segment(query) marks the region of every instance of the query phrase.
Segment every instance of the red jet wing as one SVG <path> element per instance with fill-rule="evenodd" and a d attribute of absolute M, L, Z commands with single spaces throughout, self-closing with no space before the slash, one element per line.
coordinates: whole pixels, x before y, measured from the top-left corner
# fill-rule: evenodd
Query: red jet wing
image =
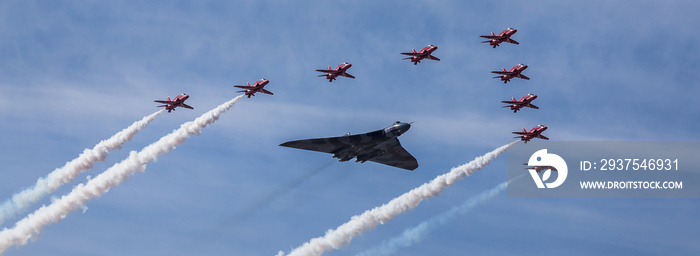
<path fill-rule="evenodd" d="M 413 52 L 406 52 L 400 53 L 403 55 L 414 56 L 418 56 L 424 54 L 422 53 L 416 52 L 414 48 Z"/>
<path fill-rule="evenodd" d="M 515 74 L 515 72 L 507 71 L 491 71 L 491 73 L 505 75 L 511 75 Z"/>
<path fill-rule="evenodd" d="M 480 36 L 480 37 L 494 40 L 499 39 L 500 39 L 503 37 L 499 35 L 492 35 L 482 36 L 484 35 Z M 490 41 L 486 41 L 484 42 L 488 42 Z"/>
<path fill-rule="evenodd" d="M 323 69 L 317 69 L 316 71 L 325 73 L 330 74 L 336 74 L 341 71 L 331 69 L 327 69 L 329 70 Z"/>
<path fill-rule="evenodd" d="M 519 42 L 516 41 L 512 39 L 508 39 L 503 42 L 505 42 L 513 44 L 519 45 Z"/>
<path fill-rule="evenodd" d="M 355 78 L 354 76 L 347 73 L 343 73 L 339 75 L 341 76 L 350 78 L 355 79 Z"/>

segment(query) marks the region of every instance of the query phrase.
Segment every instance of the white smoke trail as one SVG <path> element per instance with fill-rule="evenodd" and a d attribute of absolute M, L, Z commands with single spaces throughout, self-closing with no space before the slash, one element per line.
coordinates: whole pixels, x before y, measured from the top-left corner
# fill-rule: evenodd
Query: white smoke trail
<path fill-rule="evenodd" d="M 34 186 L 17 193 L 0 205 L 0 224 L 8 220 L 45 196 L 53 192 L 61 186 L 72 181 L 73 179 L 84 171 L 92 168 L 94 164 L 100 161 L 105 161 L 109 153 L 114 150 L 122 148 L 121 146 L 132 139 L 134 135 L 143 129 L 160 114 L 164 111 L 160 110 L 148 116 L 147 116 L 114 135 L 108 139 L 100 142 L 93 149 L 86 149 L 75 159 L 67 163 L 62 167 L 56 169 L 45 177 L 39 178 Z"/>
<path fill-rule="evenodd" d="M 468 212 L 478 205 L 492 199 L 508 187 L 509 180 L 500 184 L 469 199 L 462 204 L 453 208 L 448 211 L 433 217 L 423 222 L 416 226 L 406 229 L 402 234 L 387 241 L 382 242 L 379 246 L 365 251 L 358 254 L 355 256 L 384 255 L 390 255 L 395 254 L 398 249 L 411 246 L 425 237 L 431 232 L 447 223 L 459 215 L 464 214 Z"/>
<path fill-rule="evenodd" d="M 192 135 L 199 135 L 202 129 L 218 120 L 220 116 L 231 108 L 244 95 L 241 95 L 204 114 L 193 121 L 182 124 L 180 128 L 165 136 L 138 152 L 132 151 L 128 158 L 116 164 L 86 183 L 82 183 L 77 186 L 68 194 L 55 201 L 51 204 L 43 207 L 16 223 L 13 228 L 0 231 L 0 254 L 10 246 L 26 244 L 32 236 L 39 233 L 46 225 L 59 222 L 71 212 L 82 207 L 91 199 L 100 196 L 111 188 L 117 186 L 137 171 L 144 172 L 147 164 L 154 161 L 160 156 L 170 152 L 178 145 L 182 144 Z"/>
<path fill-rule="evenodd" d="M 400 196 L 381 206 L 367 211 L 360 215 L 353 216 L 351 220 L 340 226 L 334 230 L 330 230 L 322 237 L 314 238 L 293 250 L 287 255 L 312 255 L 317 256 L 325 252 L 333 249 L 337 249 L 344 245 L 349 244 L 352 239 L 360 235 L 366 231 L 373 229 L 380 224 L 384 224 L 405 211 L 415 208 L 420 202 L 438 195 L 453 184 L 458 180 L 470 175 L 483 167 L 499 156 L 518 141 L 514 141 L 506 145 L 500 147 L 495 150 L 477 158 L 468 163 L 458 167 L 453 168 L 450 172 L 437 177 L 430 182 L 422 185 Z M 282 250 L 277 255 L 283 255 Z"/>

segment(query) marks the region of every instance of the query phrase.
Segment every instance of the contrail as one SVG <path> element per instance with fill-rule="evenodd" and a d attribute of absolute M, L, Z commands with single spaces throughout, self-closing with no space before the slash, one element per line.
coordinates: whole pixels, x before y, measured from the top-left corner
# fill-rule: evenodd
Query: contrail
<path fill-rule="evenodd" d="M 220 116 L 231 108 L 244 95 L 241 95 L 204 114 L 193 121 L 182 124 L 180 128 L 165 136 L 156 142 L 144 148 L 139 152 L 132 151 L 128 158 L 116 164 L 89 181 L 78 185 L 68 194 L 55 201 L 51 204 L 43 207 L 16 223 L 13 228 L 0 231 L 0 253 L 14 245 L 24 245 L 34 235 L 39 233 L 46 225 L 59 222 L 71 212 L 82 207 L 90 200 L 101 195 L 130 177 L 136 171 L 144 172 L 147 164 L 156 160 L 160 156 L 170 152 L 178 145 L 182 144 L 192 135 L 199 135 L 202 129 L 218 120 Z"/>
<path fill-rule="evenodd" d="M 181 245 L 189 251 L 184 254 L 190 254 L 195 255 L 194 251 L 199 251 L 201 248 L 210 246 L 224 241 L 223 233 L 231 229 L 231 227 L 244 222 L 250 218 L 255 217 L 255 213 L 268 206 L 274 202 L 287 195 L 294 190 L 301 186 L 306 182 L 326 169 L 337 160 L 331 159 L 328 162 L 314 169 L 281 188 L 279 188 L 261 199 L 255 199 L 256 203 L 243 208 L 241 212 L 232 215 L 223 220 L 219 221 L 215 226 L 209 228 L 205 236 L 199 236 L 194 239 L 190 240 L 190 244 L 183 244 Z"/>
<path fill-rule="evenodd" d="M 415 208 L 420 202 L 438 195 L 457 181 L 465 177 L 482 168 L 500 155 L 518 141 L 514 141 L 506 145 L 500 147 L 495 150 L 477 158 L 466 164 L 454 168 L 447 173 L 439 176 L 428 183 L 426 183 L 400 196 L 381 206 L 367 211 L 360 215 L 353 216 L 351 220 L 340 226 L 336 229 L 327 231 L 325 236 L 314 238 L 293 250 L 287 255 L 320 255 L 324 252 L 349 244 L 352 239 L 360 235 L 366 231 L 373 229 L 380 224 L 384 224 L 405 211 Z M 284 252 L 281 251 L 276 255 L 281 256 Z"/>
<path fill-rule="evenodd" d="M 92 168 L 94 164 L 100 161 L 105 161 L 109 153 L 114 150 L 122 148 L 121 146 L 132 139 L 134 135 L 143 129 L 160 114 L 164 111 L 160 110 L 148 116 L 147 116 L 109 138 L 100 142 L 93 149 L 86 149 L 75 159 L 67 163 L 62 167 L 56 169 L 45 177 L 39 178 L 34 186 L 17 193 L 0 205 L 0 225 L 8 220 L 45 196 L 53 192 L 61 186 L 72 181 L 73 179 L 84 171 Z"/>
<path fill-rule="evenodd" d="M 396 253 L 398 249 L 411 246 L 426 237 L 429 233 L 453 220 L 455 218 L 470 211 L 475 207 L 495 197 L 501 192 L 507 188 L 510 181 L 506 181 L 465 201 L 461 205 L 453 207 L 449 210 L 431 218 L 413 227 L 407 229 L 401 234 L 389 240 L 383 242 L 378 246 L 360 253 L 355 256 L 383 255 L 391 255 Z M 523 176 L 521 175 L 513 180 Z"/>
<path fill-rule="evenodd" d="M 242 211 L 234 216 L 232 219 L 236 220 L 241 221 L 248 219 L 254 213 L 264 207 L 270 204 L 274 201 L 283 196 L 289 194 L 289 192 L 300 186 L 335 162 L 335 160 L 330 160 L 330 161 L 298 178 L 294 181 L 274 191 L 262 199 L 258 200 L 253 204 L 247 207 Z M 228 225 L 223 225 L 220 227 L 224 227 Z"/>

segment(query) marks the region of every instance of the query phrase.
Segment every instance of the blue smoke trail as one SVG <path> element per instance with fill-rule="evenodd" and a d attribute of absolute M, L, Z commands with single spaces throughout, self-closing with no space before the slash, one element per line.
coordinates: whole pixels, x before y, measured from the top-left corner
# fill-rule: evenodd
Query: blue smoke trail
<path fill-rule="evenodd" d="M 430 234 L 431 232 L 448 223 L 459 216 L 467 213 L 480 204 L 492 199 L 507 188 L 509 181 L 506 181 L 465 201 L 461 205 L 456 206 L 441 214 L 433 217 L 413 227 L 408 228 L 401 234 L 389 240 L 385 240 L 380 245 L 360 253 L 355 256 L 383 255 L 393 255 L 398 249 L 408 247 L 420 241 Z"/>

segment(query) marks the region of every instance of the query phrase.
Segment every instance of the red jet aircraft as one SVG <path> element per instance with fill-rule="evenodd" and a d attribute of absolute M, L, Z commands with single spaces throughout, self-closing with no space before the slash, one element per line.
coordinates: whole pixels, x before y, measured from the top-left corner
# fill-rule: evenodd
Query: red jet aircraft
<path fill-rule="evenodd" d="M 316 70 L 316 71 L 326 73 L 326 74 L 319 75 L 319 77 L 325 77 L 331 82 L 337 78 L 338 76 L 342 76 L 354 79 L 355 77 L 345 72 L 352 66 L 352 64 L 345 62 L 336 67 L 335 69 L 331 69 L 330 65 L 327 70 L 321 69 Z"/>
<path fill-rule="evenodd" d="M 526 76 L 521 74 L 521 72 L 528 68 L 528 66 L 523 64 L 518 64 L 507 71 L 504 67 L 501 71 L 493 71 L 490 73 L 499 74 L 500 74 L 500 76 L 496 76 L 492 78 L 498 78 L 505 83 L 509 82 L 510 80 L 511 79 L 516 77 L 521 79 L 530 80 L 530 78 Z"/>
<path fill-rule="evenodd" d="M 495 48 L 501 43 L 505 42 L 515 44 L 517 45 L 520 44 L 516 41 L 511 39 L 510 37 L 517 32 L 517 29 L 508 28 L 497 35 L 496 35 L 492 32 L 491 31 L 491 35 L 481 36 L 479 37 L 490 39 L 492 40 L 483 41 L 482 43 L 488 43 Z"/>
<path fill-rule="evenodd" d="M 521 136 L 519 136 L 513 137 L 515 138 L 519 138 L 526 143 L 532 139 L 534 138 L 538 138 L 546 140 L 550 139 L 540 134 L 548 128 L 548 127 L 543 125 L 539 125 L 529 130 L 531 131 L 526 131 L 524 127 L 522 132 L 512 132 L 513 134 L 517 134 Z"/>
<path fill-rule="evenodd" d="M 156 100 L 154 102 L 165 104 L 166 105 L 161 105 L 156 107 L 165 107 L 165 109 L 167 109 L 169 113 L 177 107 L 182 107 L 190 109 L 194 108 L 184 103 L 189 97 L 189 95 L 183 93 L 183 94 L 178 96 L 171 100 L 168 96 L 166 101 Z"/>
<path fill-rule="evenodd" d="M 523 163 L 523 165 L 530 167 L 532 168 L 525 168 L 526 170 L 529 169 L 533 169 L 538 173 L 539 173 L 548 169 L 552 170 L 553 171 L 557 171 L 556 168 L 555 168 L 551 166 L 528 166 L 528 163 Z"/>
<path fill-rule="evenodd" d="M 533 109 L 538 109 L 540 108 L 530 103 L 538 97 L 537 95 L 529 94 L 528 94 L 517 100 L 516 100 L 513 96 L 511 101 L 500 101 L 503 103 L 510 104 L 502 107 L 504 107 L 504 108 L 508 107 L 516 113 L 517 113 L 517 111 L 524 107 L 535 108 Z"/>
<path fill-rule="evenodd" d="M 269 91 L 264 89 L 264 86 L 268 84 L 269 80 L 263 78 L 262 80 L 256 81 L 252 86 L 249 82 L 245 85 L 234 85 L 234 87 L 245 89 L 246 90 L 236 91 L 239 92 L 245 92 L 245 95 L 247 95 L 249 99 L 251 96 L 255 96 L 255 93 L 260 92 L 267 94 L 273 95 L 273 93 Z"/>
<path fill-rule="evenodd" d="M 412 56 L 412 57 L 403 58 L 408 59 L 416 65 L 422 60 L 426 58 L 429 59 L 433 60 L 440 61 L 440 59 L 436 57 L 431 55 L 438 47 L 433 45 L 428 45 L 417 52 L 415 49 L 411 49 L 414 50 L 412 52 L 402 53 L 400 54 Z"/>

